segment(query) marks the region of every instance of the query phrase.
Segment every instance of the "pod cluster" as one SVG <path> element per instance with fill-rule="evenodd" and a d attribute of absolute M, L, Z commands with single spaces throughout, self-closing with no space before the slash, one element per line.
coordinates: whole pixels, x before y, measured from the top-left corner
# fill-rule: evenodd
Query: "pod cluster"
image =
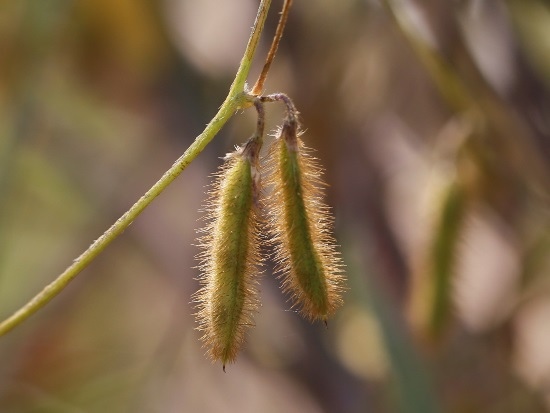
<path fill-rule="evenodd" d="M 203 333 L 203 339 L 211 358 L 222 362 L 224 369 L 227 363 L 234 361 L 244 339 L 246 327 L 253 325 L 253 314 L 258 306 L 258 281 L 262 259 L 259 248 L 264 240 L 273 246 L 276 269 L 282 280 L 282 287 L 303 316 L 309 319 L 326 321 L 342 303 L 341 297 L 344 283 L 343 266 L 332 234 L 333 219 L 329 209 L 322 201 L 322 170 L 308 153 L 301 140 L 297 112 L 292 102 L 286 95 L 276 94 L 256 99 L 255 104 L 258 114 L 258 126 L 255 134 L 246 144 L 227 156 L 212 185 L 206 210 L 207 224 L 200 239 L 201 254 L 199 255 L 202 287 L 196 294 L 199 328 Z M 286 104 L 287 111 L 284 122 L 268 152 L 265 164 L 269 194 L 265 200 L 261 199 L 263 192 L 260 183 L 260 166 L 259 155 L 262 142 L 264 119 L 263 102 L 280 101 Z M 259 211 L 263 203 L 267 211 Z M 266 218 L 266 225 L 259 225 Z"/>

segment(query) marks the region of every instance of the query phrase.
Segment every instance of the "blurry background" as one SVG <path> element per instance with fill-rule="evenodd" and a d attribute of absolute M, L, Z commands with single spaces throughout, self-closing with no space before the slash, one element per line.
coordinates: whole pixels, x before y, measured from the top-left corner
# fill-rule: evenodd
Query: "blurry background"
<path fill-rule="evenodd" d="M 195 327 L 191 294 L 198 289 L 194 242 L 206 186 L 224 154 L 247 139 L 255 125 L 253 109 L 236 115 L 194 163 L 97 259 L 61 295 L 22 326 L 0 340 L 0 412 L 438 412 L 545 412 L 550 406 L 550 162 L 550 4 L 547 0 L 467 1 L 295 0 L 285 35 L 266 86 L 266 92 L 284 91 L 294 98 L 307 131 L 304 138 L 326 169 L 327 201 L 336 214 L 336 231 L 349 277 L 345 305 L 327 325 L 309 324 L 292 311 L 268 265 L 261 282 L 262 307 L 244 350 L 226 374 L 204 357 Z M 242 54 L 256 11 L 258 0 L 20 0 L 0 3 L 0 317 L 6 317 L 53 279 L 160 177 L 210 120 L 225 97 Z M 250 83 L 254 81 L 269 45 L 282 1 L 274 1 Z M 274 129 L 281 118 L 281 107 L 268 106 L 269 128 Z"/>

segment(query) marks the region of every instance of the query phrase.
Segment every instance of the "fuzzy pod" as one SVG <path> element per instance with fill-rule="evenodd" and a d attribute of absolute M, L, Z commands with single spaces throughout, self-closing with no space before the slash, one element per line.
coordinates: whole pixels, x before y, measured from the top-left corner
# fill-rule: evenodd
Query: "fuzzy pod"
<path fill-rule="evenodd" d="M 464 192 L 459 184 L 454 181 L 448 184 L 442 195 L 439 214 L 436 220 L 431 242 L 428 246 L 424 264 L 421 271 L 414 279 L 411 300 L 409 306 L 413 324 L 428 337 L 435 340 L 441 336 L 449 322 L 452 311 L 452 287 L 456 266 L 458 249 L 467 214 L 467 200 Z"/>
<path fill-rule="evenodd" d="M 268 200 L 271 236 L 275 247 L 274 259 L 277 264 L 277 271 L 283 280 L 283 290 L 289 293 L 294 304 L 306 318 L 313 320 L 326 320 L 342 303 L 342 294 L 344 279 L 342 262 L 331 234 L 333 219 L 329 209 L 323 202 L 322 188 L 324 184 L 321 179 L 322 170 L 308 154 L 298 134 L 298 124 L 295 117 L 289 116 L 286 120 L 278 136 L 270 148 L 267 167 L 268 175 L 268 183 L 273 188 Z"/>
<path fill-rule="evenodd" d="M 246 327 L 253 325 L 253 314 L 258 306 L 258 296 L 257 281 L 261 261 L 259 253 L 258 208 L 257 202 L 259 189 L 258 155 L 260 143 L 258 139 L 251 138 L 245 146 L 226 156 L 225 161 L 212 184 L 206 209 L 206 219 L 208 223 L 202 231 L 204 235 L 199 240 L 202 251 L 199 255 L 202 287 L 195 295 L 199 328 L 203 333 L 203 340 L 211 358 L 222 362 L 224 370 L 226 364 L 235 360 L 238 351 L 244 342 Z"/>

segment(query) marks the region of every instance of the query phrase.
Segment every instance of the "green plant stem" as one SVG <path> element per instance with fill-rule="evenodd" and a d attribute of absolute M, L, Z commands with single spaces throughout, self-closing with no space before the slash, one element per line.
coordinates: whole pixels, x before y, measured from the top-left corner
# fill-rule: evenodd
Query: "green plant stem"
<path fill-rule="evenodd" d="M 272 0 L 261 0 L 256 18 L 246 49 L 227 97 L 212 120 L 178 160 L 173 165 L 145 194 L 84 252 L 61 274 L 34 297 L 26 304 L 0 323 L 0 336 L 4 335 L 22 323 L 50 301 L 58 294 L 114 240 L 118 237 L 151 202 L 196 158 L 235 112 L 239 108 L 252 105 L 251 98 L 243 91 L 270 6 Z"/>

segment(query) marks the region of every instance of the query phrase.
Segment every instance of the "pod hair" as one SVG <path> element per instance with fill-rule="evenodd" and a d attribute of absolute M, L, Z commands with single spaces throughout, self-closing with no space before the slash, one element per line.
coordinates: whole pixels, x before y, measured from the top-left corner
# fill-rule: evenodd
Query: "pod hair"
<path fill-rule="evenodd" d="M 194 296 L 198 311 L 196 315 L 199 325 L 198 329 L 203 332 L 202 339 L 211 358 L 222 362 L 224 371 L 226 364 L 235 360 L 237 354 L 245 339 L 246 327 L 253 325 L 253 314 L 258 306 L 258 296 L 257 281 L 261 259 L 259 253 L 259 237 L 258 206 L 259 180 L 258 155 L 261 144 L 261 137 L 253 136 L 245 145 L 225 157 L 225 161 L 217 174 L 209 192 L 209 199 L 205 208 L 207 224 L 202 230 L 203 234 L 199 240 L 199 245 L 202 250 L 199 255 L 202 287 Z"/>
<path fill-rule="evenodd" d="M 294 304 L 306 318 L 313 320 L 326 320 L 342 303 L 342 294 L 344 278 L 342 261 L 336 249 L 335 241 L 331 234 L 333 219 L 329 208 L 322 201 L 324 184 L 321 179 L 322 170 L 308 154 L 298 132 L 297 113 L 290 102 L 291 107 L 288 111 L 283 125 L 270 149 L 267 162 L 268 182 L 273 188 L 268 200 L 271 234 L 275 249 L 274 257 L 277 264 L 277 271 L 283 280 L 282 285 L 285 292 L 289 293 Z"/>

